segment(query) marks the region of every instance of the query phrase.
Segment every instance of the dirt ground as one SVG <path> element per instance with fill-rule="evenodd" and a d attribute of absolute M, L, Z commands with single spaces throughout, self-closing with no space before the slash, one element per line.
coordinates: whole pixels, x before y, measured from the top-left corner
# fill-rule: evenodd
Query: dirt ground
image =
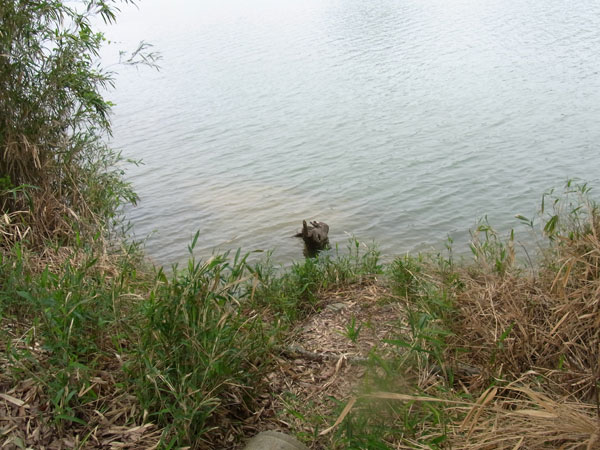
<path fill-rule="evenodd" d="M 349 286 L 324 296 L 319 306 L 319 311 L 297 326 L 293 338 L 281 352 L 277 366 L 267 377 L 272 389 L 271 394 L 264 398 L 263 406 L 251 420 L 255 423 L 256 431 L 275 430 L 306 435 L 308 443 L 317 432 L 332 425 L 332 415 L 341 403 L 346 402 L 361 385 L 366 369 L 364 364 L 374 348 L 381 358 L 396 350 L 382 341 L 406 333 L 407 329 L 401 304 L 392 300 L 390 292 L 379 280 L 374 279 L 362 284 Z M 312 441 L 311 448 L 321 448 L 317 441 Z M 353 329 L 358 331 L 355 336 L 351 333 Z"/>

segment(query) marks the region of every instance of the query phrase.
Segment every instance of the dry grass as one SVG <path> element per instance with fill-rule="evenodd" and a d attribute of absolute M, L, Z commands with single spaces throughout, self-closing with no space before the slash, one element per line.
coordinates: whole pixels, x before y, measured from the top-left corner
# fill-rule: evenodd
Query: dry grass
<path fill-rule="evenodd" d="M 595 406 L 577 401 L 570 401 L 564 398 L 557 398 L 527 387 L 524 379 L 503 388 L 494 387 L 485 391 L 480 397 L 478 405 L 472 407 L 460 425 L 454 428 L 452 442 L 456 448 L 469 449 L 585 449 L 600 448 L 600 423 L 596 415 Z"/>
<path fill-rule="evenodd" d="M 479 368 L 481 373 L 467 377 L 458 377 L 457 386 L 472 396 L 481 394 L 478 407 L 474 407 L 459 426 L 454 425 L 451 440 L 456 448 L 478 449 L 499 448 L 546 448 L 583 449 L 600 448 L 600 239 L 600 221 L 597 208 L 590 202 L 585 201 L 563 223 L 563 228 L 550 231 L 551 245 L 542 258 L 537 273 L 527 275 L 513 266 L 501 273 L 476 267 L 458 269 L 461 285 L 454 290 L 456 314 L 450 327 L 453 334 L 448 340 L 446 359 L 455 367 L 458 362 Z"/>
<path fill-rule="evenodd" d="M 80 408 L 80 414 L 71 421 L 57 417 L 52 405 L 45 373 L 38 372 L 45 369 L 52 370 L 48 363 L 50 353 L 39 343 L 32 343 L 24 337 L 29 334 L 37 335 L 35 328 L 23 333 L 22 324 L 3 321 L 1 337 L 9 339 L 11 348 L 29 355 L 27 359 L 15 360 L 4 355 L 0 357 L 0 418 L 0 447 L 8 449 L 27 448 L 65 449 L 70 448 L 156 448 L 160 440 L 161 431 L 147 421 L 145 415 L 140 411 L 137 399 L 126 389 L 121 368 L 122 363 L 117 354 L 112 359 L 104 357 L 100 365 L 104 368 L 96 370 L 87 384 L 74 394 L 78 398 L 94 398 Z M 25 375 L 18 378 L 13 375 L 15 371 Z M 9 347 L 8 342 L 1 342 L 4 349 Z"/>
<path fill-rule="evenodd" d="M 465 287 L 457 294 L 456 302 L 459 320 L 454 324 L 455 340 L 450 346 L 467 349 L 460 357 L 462 362 L 481 368 L 482 374 L 470 383 L 475 387 L 483 387 L 494 377 L 516 380 L 532 369 L 544 376 L 550 389 L 560 395 L 570 395 L 572 399 L 597 402 L 600 376 L 598 365 L 600 354 L 600 243 L 598 239 L 598 226 L 594 226 L 589 232 L 571 239 L 563 238 L 558 242 L 553 264 L 544 266 L 537 277 L 524 277 L 519 274 L 496 275 L 465 272 L 461 277 Z"/>
<path fill-rule="evenodd" d="M 115 380 L 110 372 L 103 372 L 92 379 L 93 383 L 89 388 L 97 393 L 97 401 L 86 408 L 88 416 L 80 419 L 82 423 L 73 422 L 67 426 L 57 427 L 54 423 L 55 418 L 49 407 L 47 398 L 38 380 L 30 378 L 13 385 L 11 380 L 0 377 L 0 424 L 2 431 L 0 446 L 5 449 L 30 448 L 64 449 L 71 448 L 156 448 L 159 442 L 161 430 L 157 430 L 155 426 L 140 418 L 140 411 L 136 409 L 137 402 L 135 397 L 116 388 Z"/>

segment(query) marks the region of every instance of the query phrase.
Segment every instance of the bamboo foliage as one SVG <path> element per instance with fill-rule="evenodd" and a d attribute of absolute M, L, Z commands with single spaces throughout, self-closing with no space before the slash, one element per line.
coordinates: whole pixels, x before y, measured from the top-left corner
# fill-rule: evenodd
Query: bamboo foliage
<path fill-rule="evenodd" d="M 0 201 L 2 212 L 9 215 L 19 211 L 27 211 L 13 216 L 12 227 L 2 228 L 4 243 L 19 241 L 25 229 L 31 228 L 27 242 L 38 244 L 46 238 L 69 238 L 75 229 L 103 223 L 113 215 L 121 202 L 135 200 L 135 196 L 121 178 L 122 173 L 113 166 L 121 157 L 105 145 L 101 139 L 111 132 L 109 118 L 111 104 L 100 93 L 112 86 L 111 74 L 102 70 L 95 61 L 105 36 L 92 30 L 91 19 L 98 14 L 107 21 L 113 21 L 115 4 L 90 0 L 79 3 L 35 2 L 8 0 L 0 3 L 0 175 Z"/>

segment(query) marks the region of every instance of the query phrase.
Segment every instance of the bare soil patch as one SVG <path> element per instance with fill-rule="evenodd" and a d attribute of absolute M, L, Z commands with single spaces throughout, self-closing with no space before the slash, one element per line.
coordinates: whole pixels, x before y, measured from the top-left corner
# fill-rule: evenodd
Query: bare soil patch
<path fill-rule="evenodd" d="M 401 304 L 394 300 L 388 288 L 376 278 L 361 284 L 350 285 L 324 294 L 321 301 L 319 312 L 311 316 L 296 327 L 293 337 L 278 357 L 276 367 L 267 377 L 272 390 L 270 395 L 264 399 L 264 407 L 255 415 L 256 431 L 270 429 L 303 434 L 311 448 L 322 448 L 315 438 L 319 431 L 330 426 L 334 411 L 339 404 L 346 401 L 361 385 L 366 369 L 365 365 L 371 352 L 375 350 L 379 356 L 390 355 L 394 348 L 383 341 L 406 331 L 405 315 Z M 355 329 L 361 327 L 354 341 L 347 335 L 353 321 Z"/>

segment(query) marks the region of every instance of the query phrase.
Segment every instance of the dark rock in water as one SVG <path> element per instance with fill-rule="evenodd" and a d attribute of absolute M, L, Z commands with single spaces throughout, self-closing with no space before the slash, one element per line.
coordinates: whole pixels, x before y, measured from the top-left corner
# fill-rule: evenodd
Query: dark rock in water
<path fill-rule="evenodd" d="M 315 257 L 319 251 L 329 248 L 329 244 L 328 235 L 329 227 L 326 223 L 315 221 L 310 222 L 309 226 L 304 219 L 302 231 L 296 234 L 295 237 L 301 237 L 305 243 L 304 254 L 307 257 Z"/>

